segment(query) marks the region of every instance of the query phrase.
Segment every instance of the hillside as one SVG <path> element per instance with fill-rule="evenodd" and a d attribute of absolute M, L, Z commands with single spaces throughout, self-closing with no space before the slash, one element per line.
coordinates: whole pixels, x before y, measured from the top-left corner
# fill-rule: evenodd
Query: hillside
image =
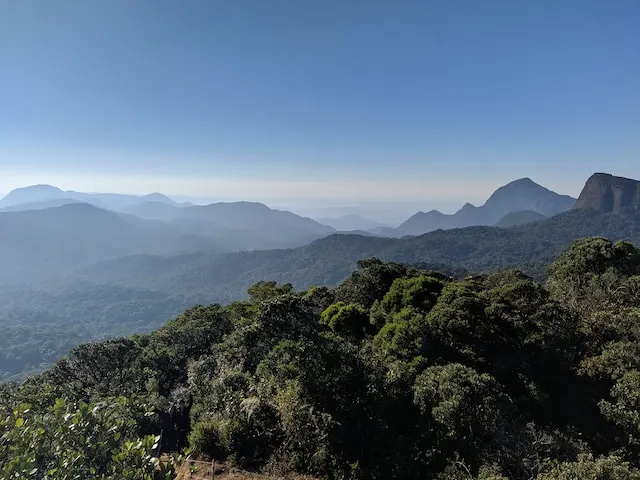
<path fill-rule="evenodd" d="M 511 212 L 506 215 L 495 224 L 495 227 L 506 228 L 518 225 L 522 225 L 539 221 L 546 219 L 547 217 L 541 214 L 534 211 L 528 210 L 521 211 Z"/>
<path fill-rule="evenodd" d="M 10 206 L 14 206 L 37 202 L 44 202 L 68 199 L 74 200 L 79 202 L 88 203 L 111 209 L 118 209 L 144 200 L 140 196 L 122 194 L 106 193 L 88 193 L 72 191 L 64 191 L 57 187 L 49 185 L 35 185 L 16 189 L 12 191 L 0 200 L 0 208 Z M 158 194 L 152 194 L 151 198 L 158 198 Z M 163 195 L 161 198 L 170 201 L 172 201 Z"/>
<path fill-rule="evenodd" d="M 65 205 L 77 203 L 87 203 L 78 200 L 67 198 L 59 198 L 55 199 L 14 204 L 0 209 L 0 212 L 12 212 L 34 210 L 40 210 L 50 208 L 60 207 Z"/>
<path fill-rule="evenodd" d="M 127 206 L 120 209 L 121 212 L 139 217 L 144 219 L 168 221 L 181 215 L 181 207 L 167 202 L 149 200 L 145 200 Z"/>
<path fill-rule="evenodd" d="M 359 230 L 370 231 L 376 228 L 385 227 L 385 225 L 370 219 L 357 215 L 351 214 L 338 217 L 326 217 L 318 218 L 317 221 L 322 224 L 329 226 L 340 231 L 355 231 Z"/>
<path fill-rule="evenodd" d="M 397 235 L 418 235 L 440 229 L 449 229 L 473 226 L 494 225 L 509 213 L 528 210 L 549 217 L 570 209 L 576 200 L 572 197 L 558 194 L 539 185 L 528 178 L 524 178 L 512 182 L 497 189 L 483 205 L 478 207 L 468 203 L 454 214 L 444 214 L 434 209 L 426 213 L 420 212 L 411 217 L 397 228 Z"/>
<path fill-rule="evenodd" d="M 3 285 L 0 289 L 0 328 L 4 334 L 0 337 L 0 380 L 38 370 L 51 364 L 78 344 L 91 341 L 148 332 L 159 327 L 165 317 L 174 315 L 198 302 L 197 298 L 176 296 L 163 292 L 112 285 L 99 285 L 70 281 L 41 283 L 31 287 Z"/>
<path fill-rule="evenodd" d="M 333 228 L 319 223 L 309 218 L 302 217 L 287 211 L 272 209 L 261 203 L 253 202 L 220 202 L 207 205 L 193 205 L 179 206 L 153 201 L 145 201 L 130 206 L 122 211 L 145 219 L 166 221 L 172 227 L 186 234 L 202 235 L 212 237 L 232 251 L 293 247 L 302 245 L 328 234 L 335 232 Z"/>
<path fill-rule="evenodd" d="M 78 199 L 73 198 L 73 194 L 68 195 L 63 191 L 57 187 L 49 185 L 34 185 L 13 190 L 0 200 L 0 208 L 22 204 L 45 202 L 67 198 L 76 200 Z"/>
<path fill-rule="evenodd" d="M 50 362 L 79 341 L 130 332 L 132 323 L 144 330 L 158 325 L 160 311 L 151 306 L 149 302 L 181 308 L 191 304 L 216 302 L 227 303 L 246 298 L 249 286 L 264 279 L 290 283 L 301 289 L 316 285 L 334 285 L 348 276 L 360 260 L 372 257 L 446 271 L 454 277 L 517 266 L 541 281 L 546 277 L 546 267 L 553 257 L 575 239 L 596 236 L 640 242 L 640 214 L 633 210 L 623 210 L 616 214 L 602 214 L 592 209 L 575 209 L 538 222 L 504 228 L 480 226 L 438 231 L 402 239 L 340 233 L 327 236 L 300 247 L 225 253 L 224 248 L 239 248 L 206 236 L 225 229 L 200 218 L 185 218 L 183 228 L 200 228 L 200 235 L 189 235 L 173 224 L 168 232 L 166 222 L 150 221 L 78 204 L 54 209 L 0 214 L 0 239 L 4 248 L 0 252 L 3 268 L 0 274 L 0 322 L 10 334 L 6 339 L 13 348 L 4 362 L 0 360 L 0 376 L 20 373 L 23 369 Z M 264 240 L 252 238 L 252 232 L 227 230 L 228 237 L 249 243 Z M 29 326 L 7 329 L 23 317 Z M 34 351 L 32 360 L 20 360 L 22 351 Z M 291 219 L 299 226 L 298 218 L 285 214 L 281 222 L 286 225 Z M 249 208 L 270 214 L 268 207 L 250 205 Z M 72 311 L 85 311 L 83 305 L 92 305 L 79 319 Z M 212 209 L 200 208 L 197 215 L 209 215 Z M 34 337 L 44 341 L 40 344 L 24 331 L 34 331 Z M 49 335 L 57 340 L 52 344 L 43 340 Z M 207 249 L 199 248 L 204 237 Z"/>
<path fill-rule="evenodd" d="M 82 194 L 75 192 L 66 192 L 51 186 L 37 186 L 15 190 L 6 197 L 3 203 L 12 203 L 0 211 L 0 259 L 4 262 L 0 279 L 28 280 L 60 274 L 78 266 L 135 254 L 165 255 L 204 250 L 211 252 L 297 247 L 335 231 L 329 227 L 289 212 L 271 209 L 263 204 L 250 202 L 218 203 L 205 206 L 178 206 L 170 199 L 160 194 L 152 194 L 141 198 L 114 194 Z M 92 204 L 63 196 L 67 194 L 91 200 Z M 94 205 L 110 205 L 109 209 Z M 61 198 L 43 199 L 57 196 Z"/>
<path fill-rule="evenodd" d="M 578 238 L 594 236 L 604 236 L 615 240 L 623 238 L 640 244 L 640 215 L 604 215 L 586 210 L 573 210 L 539 222 L 505 229 L 494 227 L 471 227 L 453 230 L 441 230 L 415 237 L 396 239 L 343 234 L 335 234 L 315 241 L 300 248 L 236 253 L 214 256 L 202 253 L 168 259 L 148 255 L 118 260 L 92 266 L 82 271 L 83 278 L 93 281 L 110 281 L 120 284 L 186 294 L 206 294 L 211 301 L 228 302 L 244 297 L 247 287 L 256 282 L 265 279 L 292 282 L 296 288 L 307 288 L 312 285 L 333 285 L 348 275 L 358 260 L 371 257 L 405 263 L 427 262 L 453 266 L 473 272 L 491 271 L 516 265 L 540 279 L 545 277 L 545 267 L 554 255 Z"/>
<path fill-rule="evenodd" d="M 0 263 L 3 267 L 0 273 L 0 280 L 13 281 L 21 279 L 38 279 L 57 275 L 72 268 L 127 255 L 146 252 L 161 255 L 207 249 L 214 251 L 222 250 L 213 239 L 202 236 L 184 234 L 162 223 L 150 222 L 104 210 L 85 203 L 74 203 L 55 208 L 0 213 Z"/>
<path fill-rule="evenodd" d="M 262 203 L 254 202 L 219 202 L 208 205 L 183 208 L 174 220 L 183 222 L 196 220 L 207 222 L 212 236 L 216 231 L 225 232 L 220 235 L 226 239 L 245 243 L 252 238 L 260 239 L 264 241 L 263 245 L 258 244 L 251 248 L 274 248 L 280 246 L 301 245 L 322 236 L 335 232 L 333 228 L 319 223 L 309 218 L 299 216 L 291 212 L 272 209 Z"/>
<path fill-rule="evenodd" d="M 373 260 L 360 262 L 355 272 L 335 287 L 293 291 L 289 283 L 262 282 L 250 287 L 248 302 L 191 307 L 152 333 L 82 344 L 47 370 L 19 385 L 0 385 L 0 470 L 5 478 L 52 478 L 125 478 L 135 480 L 172 480 L 191 477 L 191 458 L 202 459 L 201 470 L 224 465 L 227 471 L 237 468 L 272 478 L 386 479 L 487 480 L 640 480 L 638 407 L 640 366 L 637 297 L 640 275 L 640 251 L 628 243 L 596 238 L 576 241 L 552 262 L 548 281 L 543 286 L 516 269 L 455 280 L 442 273 Z M 186 462 L 181 453 L 186 446 L 190 455 Z"/>

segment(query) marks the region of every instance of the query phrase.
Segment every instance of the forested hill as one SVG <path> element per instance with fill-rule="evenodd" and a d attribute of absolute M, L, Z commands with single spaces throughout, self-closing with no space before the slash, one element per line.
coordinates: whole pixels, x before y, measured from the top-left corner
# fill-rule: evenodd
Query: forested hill
<path fill-rule="evenodd" d="M 433 232 L 417 237 L 394 239 L 335 234 L 296 249 L 245 252 L 234 254 L 197 253 L 168 257 L 149 255 L 132 256 L 93 266 L 61 281 L 43 283 L 34 278 L 29 286 L 5 284 L 0 289 L 0 327 L 4 333 L 0 340 L 0 380 L 42 368 L 50 364 L 74 346 L 85 341 L 154 330 L 169 316 L 197 303 L 228 303 L 246 298 L 247 290 L 252 284 L 264 280 L 292 283 L 297 290 L 316 285 L 334 285 L 344 279 L 356 268 L 358 260 L 372 257 L 437 269 L 457 277 L 509 267 L 519 267 L 539 280 L 544 279 L 547 266 L 554 256 L 576 238 L 596 236 L 640 242 L 640 223 L 638 213 L 624 215 L 600 214 L 587 210 L 575 210 L 532 224 L 509 228 L 479 227 Z"/>
<path fill-rule="evenodd" d="M 359 263 L 358 270 L 335 288 L 318 287 L 296 292 L 290 285 L 264 281 L 250 288 L 248 302 L 192 307 L 154 333 L 81 345 L 47 371 L 19 385 L 0 385 L 0 478 L 174 480 L 183 452 L 205 461 L 214 458 L 224 464 L 281 478 L 291 473 L 346 480 L 406 478 L 444 480 L 640 480 L 640 309 L 640 251 L 629 243 L 596 238 L 577 241 L 552 263 L 545 286 L 515 269 L 457 280 L 439 273 L 371 259 Z"/>
<path fill-rule="evenodd" d="M 313 285 L 333 285 L 346 277 L 355 267 L 358 260 L 371 257 L 411 264 L 425 262 L 444 268 L 474 272 L 486 272 L 508 267 L 518 267 L 540 280 L 546 276 L 546 267 L 554 256 L 576 239 L 593 236 L 602 236 L 616 240 L 623 239 L 640 244 L 640 214 L 632 211 L 627 215 L 600 214 L 590 210 L 573 210 L 539 222 L 508 228 L 486 227 L 468 227 L 463 229 L 441 230 L 419 236 L 394 239 L 354 235 L 334 234 L 296 249 L 245 252 L 216 256 L 202 253 L 170 258 L 148 256 L 131 257 L 94 266 L 84 272 L 84 278 L 98 282 L 115 282 L 119 284 L 183 294 L 204 294 L 212 301 L 227 302 L 244 298 L 246 290 L 251 284 L 266 279 L 292 283 L 297 288 L 306 288 Z"/>

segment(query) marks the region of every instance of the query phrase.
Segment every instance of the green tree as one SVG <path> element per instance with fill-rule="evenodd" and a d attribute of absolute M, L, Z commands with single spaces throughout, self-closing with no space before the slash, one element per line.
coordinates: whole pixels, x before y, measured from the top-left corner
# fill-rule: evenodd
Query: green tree
<path fill-rule="evenodd" d="M 288 294 L 293 292 L 293 287 L 290 283 L 279 285 L 274 281 L 261 281 L 248 288 L 249 300 L 253 303 L 259 303 L 275 299 L 279 296 Z"/>
<path fill-rule="evenodd" d="M 512 457 L 506 452 L 517 448 L 522 428 L 516 407 L 494 378 L 486 374 L 480 374 L 473 369 L 459 364 L 430 367 L 417 377 L 414 387 L 414 402 L 422 414 L 434 428 L 442 442 L 440 448 L 447 452 L 458 452 L 471 467 L 477 468 L 484 463 L 507 463 Z"/>
<path fill-rule="evenodd" d="M 43 413 L 36 412 L 27 404 L 14 405 L 9 415 L 0 419 L 0 468 L 3 478 L 46 478 L 54 480 L 65 480 L 73 478 L 94 478 L 101 479 L 120 478 L 134 480 L 154 480 L 175 478 L 173 462 L 162 462 L 154 454 L 157 450 L 159 437 L 147 436 L 140 438 L 135 437 L 136 426 L 134 421 L 127 413 L 129 409 L 125 398 L 113 403 L 88 404 L 83 402 L 75 404 L 59 399 Z"/>
<path fill-rule="evenodd" d="M 549 274 L 547 286 L 553 297 L 564 302 L 570 307 L 580 312 L 589 314 L 596 311 L 615 307 L 621 299 L 620 281 L 629 277 L 640 275 L 640 252 L 630 243 L 621 241 L 614 243 L 603 238 L 590 238 L 576 241 L 557 258 L 549 267 Z"/>
<path fill-rule="evenodd" d="M 320 316 L 320 322 L 328 327 L 336 333 L 344 337 L 359 340 L 365 337 L 371 330 L 371 325 L 369 322 L 369 317 L 366 311 L 358 305 L 350 304 L 348 305 L 343 302 L 339 302 L 328 307 Z"/>
<path fill-rule="evenodd" d="M 427 314 L 435 304 L 445 284 L 443 280 L 422 274 L 416 276 L 405 278 L 397 278 L 392 284 L 389 290 L 384 297 L 379 303 L 379 308 L 382 314 L 390 321 L 393 315 L 407 308 L 409 308 L 418 313 L 423 314 Z"/>
<path fill-rule="evenodd" d="M 576 462 L 569 462 L 561 463 L 547 473 L 541 474 L 536 478 L 539 480 L 640 480 L 640 470 L 632 467 L 629 463 L 614 455 L 605 457 L 595 458 L 591 455 L 581 455 Z"/>

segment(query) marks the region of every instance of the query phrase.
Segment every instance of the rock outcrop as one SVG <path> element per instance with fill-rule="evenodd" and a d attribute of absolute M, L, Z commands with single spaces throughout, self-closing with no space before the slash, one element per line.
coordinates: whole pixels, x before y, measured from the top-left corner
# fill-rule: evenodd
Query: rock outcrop
<path fill-rule="evenodd" d="M 636 210 L 640 209 L 640 181 L 635 180 L 604 173 L 594 173 L 587 181 L 582 191 L 572 209 L 590 209 L 602 213 L 619 213 L 625 210 Z"/>

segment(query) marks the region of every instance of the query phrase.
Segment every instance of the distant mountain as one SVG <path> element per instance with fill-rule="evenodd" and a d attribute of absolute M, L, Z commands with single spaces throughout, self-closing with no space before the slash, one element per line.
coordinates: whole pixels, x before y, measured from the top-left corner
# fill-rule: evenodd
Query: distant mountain
<path fill-rule="evenodd" d="M 387 227 L 383 226 L 384 227 L 376 227 L 367 231 L 371 232 L 370 233 L 381 236 L 388 237 L 396 237 L 400 236 L 397 229 L 391 227 Z"/>
<path fill-rule="evenodd" d="M 596 173 L 587 180 L 585 185 L 573 207 L 575 209 L 591 209 L 598 212 L 605 213 L 619 213 L 625 210 L 640 210 L 640 181 L 621 177 L 617 177 L 610 174 L 602 173 Z"/>
<path fill-rule="evenodd" d="M 411 236 L 401 239 L 342 234 L 331 235 L 299 248 L 235 253 L 213 256 L 202 252 L 167 259 L 155 256 L 130 257 L 88 267 L 82 274 L 87 281 L 111 281 L 115 284 L 171 292 L 175 294 L 193 294 L 208 302 L 226 302 L 244 298 L 248 287 L 259 280 L 272 280 L 292 282 L 298 289 L 316 285 L 333 285 L 348 275 L 358 260 L 371 257 L 411 264 L 439 263 L 476 273 L 517 266 L 540 279 L 545 278 L 546 266 L 554 256 L 578 238 L 601 236 L 614 240 L 625 239 L 640 244 L 640 213 L 626 215 L 601 214 L 591 210 L 571 210 L 541 221 L 509 228 L 479 226 L 437 231 L 418 236 Z"/>
<path fill-rule="evenodd" d="M 178 205 L 178 203 L 173 200 L 166 195 L 159 193 L 156 192 L 138 197 L 144 202 L 153 202 L 166 204 L 171 205 Z"/>
<path fill-rule="evenodd" d="M 528 210 L 538 213 L 546 217 L 552 216 L 570 209 L 575 201 L 572 197 L 558 194 L 534 182 L 528 178 L 522 178 L 499 188 L 494 192 L 484 205 L 477 207 L 467 202 L 456 214 L 444 214 L 436 210 L 417 213 L 398 227 L 396 235 L 418 235 L 440 229 L 450 229 L 471 226 L 494 225 L 509 213 L 514 212 Z"/>
<path fill-rule="evenodd" d="M 522 225 L 539 221 L 546 219 L 547 217 L 537 212 L 530 210 L 526 210 L 522 211 L 512 212 L 506 215 L 499 221 L 494 225 L 497 227 L 506 228 L 518 225 Z"/>
<path fill-rule="evenodd" d="M 2 208 L 0 208 L 0 212 L 13 212 L 31 210 L 39 210 L 43 209 L 59 207 L 65 205 L 77 203 L 86 203 L 79 200 L 72 199 L 66 198 L 58 198 L 60 199 L 46 200 L 27 203 L 21 203 L 9 206 Z"/>
<path fill-rule="evenodd" d="M 136 216 L 144 219 L 169 221 L 180 216 L 182 207 L 172 203 L 147 200 L 149 201 L 143 201 L 126 206 L 120 209 L 121 212 Z"/>
<path fill-rule="evenodd" d="M 162 255 L 200 250 L 222 251 L 214 239 L 203 236 L 186 235 L 162 222 L 153 222 L 108 211 L 83 203 L 74 203 L 55 208 L 0 213 L 0 277 L 5 279 L 24 278 L 38 279 L 63 273 L 71 268 L 137 253 L 151 253 Z"/>
<path fill-rule="evenodd" d="M 150 201 L 164 203 L 172 205 L 178 205 L 173 200 L 162 194 L 154 193 L 140 197 L 135 195 L 118 194 L 110 193 L 88 193 L 72 191 L 64 191 L 57 187 L 49 185 L 36 185 L 16 189 L 12 191 L 0 200 L 0 208 L 44 202 L 65 200 L 65 199 L 88 203 L 114 210 L 119 210 L 130 205 L 142 202 Z"/>
<path fill-rule="evenodd" d="M 319 223 L 309 218 L 299 216 L 291 212 L 272 209 L 262 203 L 252 202 L 219 202 L 208 205 L 188 207 L 181 209 L 178 216 L 173 219 L 172 224 L 181 225 L 185 231 L 194 231 L 199 228 L 205 228 L 209 235 L 235 242 L 249 249 L 262 248 L 278 248 L 302 245 L 318 238 L 336 232 L 333 228 Z"/>
<path fill-rule="evenodd" d="M 337 230 L 344 231 L 353 231 L 360 230 L 367 231 L 381 227 L 385 227 L 385 225 L 364 217 L 357 215 L 345 215 L 337 218 L 329 217 L 318 218 L 317 221 L 322 224 L 327 225 Z"/>
<path fill-rule="evenodd" d="M 68 198 L 62 190 L 56 187 L 49 185 L 35 185 L 16 189 L 12 191 L 0 200 L 0 208 L 16 205 L 43 202 L 59 199 Z"/>
<path fill-rule="evenodd" d="M 299 216 L 290 212 L 272 209 L 262 203 L 250 202 L 221 202 L 208 205 L 178 206 L 157 202 L 142 202 L 130 206 L 123 210 L 129 214 L 148 219 L 166 221 L 174 228 L 182 232 L 213 237 L 235 250 L 282 248 L 300 246 L 337 230 L 308 218 Z"/>
<path fill-rule="evenodd" d="M 166 222 L 165 228 L 191 238 L 204 237 L 213 237 L 218 245 L 226 249 L 237 250 L 280 248 L 296 247 L 335 232 L 334 228 L 319 223 L 309 218 L 299 216 L 290 212 L 272 209 L 261 203 L 253 202 L 220 202 L 207 205 L 178 204 L 166 195 L 156 193 L 140 196 L 105 193 L 86 193 L 62 190 L 48 185 L 39 185 L 14 190 L 0 201 L 0 210 L 5 209 L 11 211 L 43 209 L 73 203 L 88 203 L 110 211 L 127 214 L 147 220 Z"/>
<path fill-rule="evenodd" d="M 593 208 L 577 208 L 540 221 L 506 228 L 480 226 L 438 231 L 399 239 L 349 234 L 332 234 L 297 248 L 229 253 L 186 248 L 202 241 L 198 235 L 183 235 L 175 230 L 176 225 L 106 211 L 80 204 L 51 209 L 0 214 L 0 325 L 13 341 L 0 342 L 0 351 L 13 351 L 4 362 L 6 376 L 50 362 L 70 347 L 84 340 L 148 330 L 179 309 L 196 303 L 229 302 L 246 298 L 248 287 L 261 280 L 291 282 L 300 289 L 315 285 L 333 285 L 349 275 L 359 260 L 372 257 L 442 270 L 452 275 L 487 272 L 516 266 L 540 280 L 545 278 L 547 265 L 561 250 L 578 238 L 601 236 L 616 240 L 625 239 L 640 245 L 640 212 L 624 201 L 615 213 L 602 213 Z M 234 229 L 237 225 L 228 217 L 224 227 L 200 218 L 226 218 L 215 213 L 224 207 L 197 209 L 194 217 L 183 217 L 178 221 L 233 234 L 250 235 Z M 232 207 L 233 214 L 246 209 L 249 220 L 261 215 L 281 226 L 307 224 L 303 219 L 273 213 L 266 207 L 257 204 Z M 183 248 L 183 253 L 166 254 L 177 248 Z M 250 231 L 259 232 L 266 220 Z M 17 347 L 14 339 L 25 339 Z M 313 228 L 325 228 L 312 221 Z M 206 237 L 205 242 L 219 243 Z M 4 363 L 0 362 L 1 378 Z M 20 322 L 21 330 L 14 328 Z"/>

